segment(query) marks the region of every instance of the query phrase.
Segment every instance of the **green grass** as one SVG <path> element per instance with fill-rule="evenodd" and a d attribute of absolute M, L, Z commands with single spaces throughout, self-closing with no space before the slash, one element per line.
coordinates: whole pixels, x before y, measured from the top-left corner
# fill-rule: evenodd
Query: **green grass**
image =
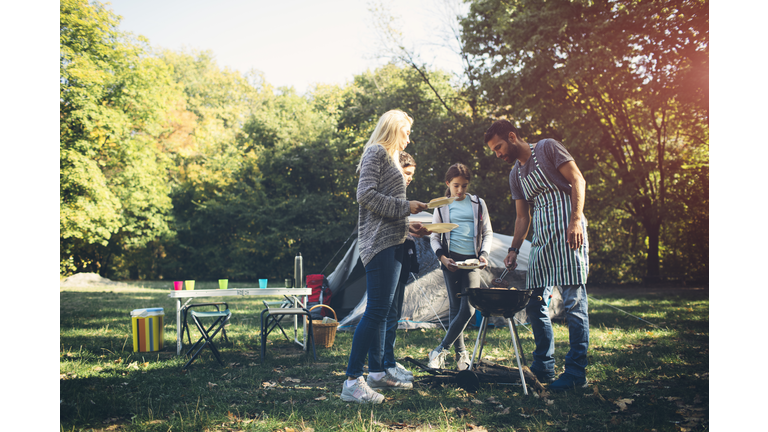
<path fill-rule="evenodd" d="M 338 398 L 351 345 L 352 332 L 338 332 L 333 348 L 318 347 L 319 361 L 313 362 L 278 332 L 271 334 L 263 366 L 259 354 L 259 316 L 262 298 L 228 300 L 234 316 L 227 329 L 229 344 L 216 337 L 227 367 L 220 367 L 207 348 L 186 373 L 181 368 L 186 358 L 175 355 L 175 303 L 168 297 L 167 282 L 124 288 L 61 289 L 60 298 L 60 423 L 62 431 L 97 430 L 142 431 L 320 431 L 333 430 L 372 431 L 388 430 L 563 431 L 626 430 L 652 431 L 709 430 L 709 300 L 688 300 L 680 298 L 641 298 L 593 297 L 590 301 L 591 337 L 588 372 L 591 388 L 541 397 L 525 396 L 520 386 L 484 385 L 474 395 L 454 386 L 432 387 L 420 383 L 411 391 L 384 393 L 387 399 L 381 406 L 363 406 L 345 403 Z M 130 310 L 148 307 L 165 307 L 165 348 L 157 353 L 132 353 Z M 397 356 L 424 359 L 443 337 L 443 329 L 398 331 Z M 490 329 L 482 358 L 513 367 L 514 355 L 506 328 Z M 567 327 L 555 322 L 557 372 L 561 372 L 567 346 Z M 529 329 L 520 326 L 519 332 L 528 360 L 535 344 Z M 468 346 L 472 349 L 478 331 L 472 327 L 465 333 Z M 417 377 L 427 375 L 415 369 Z M 196 287 L 207 287 L 202 281 Z"/>

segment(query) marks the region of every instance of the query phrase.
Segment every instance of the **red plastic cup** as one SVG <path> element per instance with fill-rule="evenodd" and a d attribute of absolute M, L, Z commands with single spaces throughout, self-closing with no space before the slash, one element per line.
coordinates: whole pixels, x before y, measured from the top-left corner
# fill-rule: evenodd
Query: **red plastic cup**
<path fill-rule="evenodd" d="M 174 286 L 174 290 L 182 290 L 183 285 L 183 281 L 175 281 L 173 282 Z"/>

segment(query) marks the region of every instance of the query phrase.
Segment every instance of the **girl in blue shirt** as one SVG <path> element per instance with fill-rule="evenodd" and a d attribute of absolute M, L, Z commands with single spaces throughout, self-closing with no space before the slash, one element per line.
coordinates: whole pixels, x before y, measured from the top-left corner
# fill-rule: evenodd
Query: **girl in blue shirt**
<path fill-rule="evenodd" d="M 433 215 L 433 223 L 454 223 L 460 226 L 449 233 L 431 233 L 431 245 L 440 262 L 448 292 L 449 304 L 449 327 L 441 344 L 430 353 L 428 366 L 432 368 L 443 368 L 451 346 L 455 348 L 458 370 L 465 370 L 469 368 L 471 357 L 465 346 L 463 331 L 475 313 L 474 308 L 470 305 L 466 296 L 456 297 L 460 293 L 466 293 L 469 287 L 477 288 L 481 286 L 481 270 L 487 264 L 492 245 L 493 233 L 485 202 L 480 197 L 466 193 L 471 179 L 471 174 L 467 166 L 457 162 L 448 169 L 445 176 L 446 196 L 456 198 L 450 205 L 437 208 Z M 482 267 L 475 269 L 459 269 L 457 263 L 470 259 L 478 259 Z"/>

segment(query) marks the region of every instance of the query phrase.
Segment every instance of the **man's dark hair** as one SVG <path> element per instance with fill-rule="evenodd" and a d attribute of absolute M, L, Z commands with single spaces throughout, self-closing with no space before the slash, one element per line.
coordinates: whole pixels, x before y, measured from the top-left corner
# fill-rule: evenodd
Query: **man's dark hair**
<path fill-rule="evenodd" d="M 400 151 L 399 160 L 400 164 L 402 168 L 405 168 L 409 166 L 414 166 L 417 164 L 416 163 L 413 157 L 409 154 L 404 151 Z"/>
<path fill-rule="evenodd" d="M 519 133 L 516 127 L 512 123 L 507 120 L 497 120 L 489 127 L 485 133 L 484 139 L 486 144 L 496 135 L 503 140 L 508 142 L 509 132 L 514 132 L 519 138 Z"/>

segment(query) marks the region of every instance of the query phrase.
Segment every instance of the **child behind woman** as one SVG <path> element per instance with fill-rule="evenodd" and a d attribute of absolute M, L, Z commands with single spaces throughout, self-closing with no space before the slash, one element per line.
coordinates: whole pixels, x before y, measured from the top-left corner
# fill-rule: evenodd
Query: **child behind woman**
<path fill-rule="evenodd" d="M 465 346 L 463 331 L 474 314 L 474 308 L 470 305 L 466 296 L 458 298 L 457 294 L 467 292 L 467 288 L 481 286 L 481 268 L 473 269 L 459 269 L 456 263 L 470 259 L 478 259 L 483 267 L 488 264 L 488 258 L 492 245 L 493 233 L 485 201 L 476 196 L 466 193 L 472 176 L 467 166 L 458 163 L 451 166 L 446 172 L 445 179 L 447 187 L 446 196 L 456 198 L 450 205 L 437 208 L 433 214 L 433 223 L 454 223 L 460 226 L 450 232 L 442 234 L 431 233 L 431 245 L 441 263 L 441 267 L 447 288 L 449 301 L 449 327 L 441 344 L 430 353 L 428 366 L 432 368 L 443 368 L 451 346 L 455 348 L 458 370 L 465 370 L 469 368 L 471 358 Z"/>

